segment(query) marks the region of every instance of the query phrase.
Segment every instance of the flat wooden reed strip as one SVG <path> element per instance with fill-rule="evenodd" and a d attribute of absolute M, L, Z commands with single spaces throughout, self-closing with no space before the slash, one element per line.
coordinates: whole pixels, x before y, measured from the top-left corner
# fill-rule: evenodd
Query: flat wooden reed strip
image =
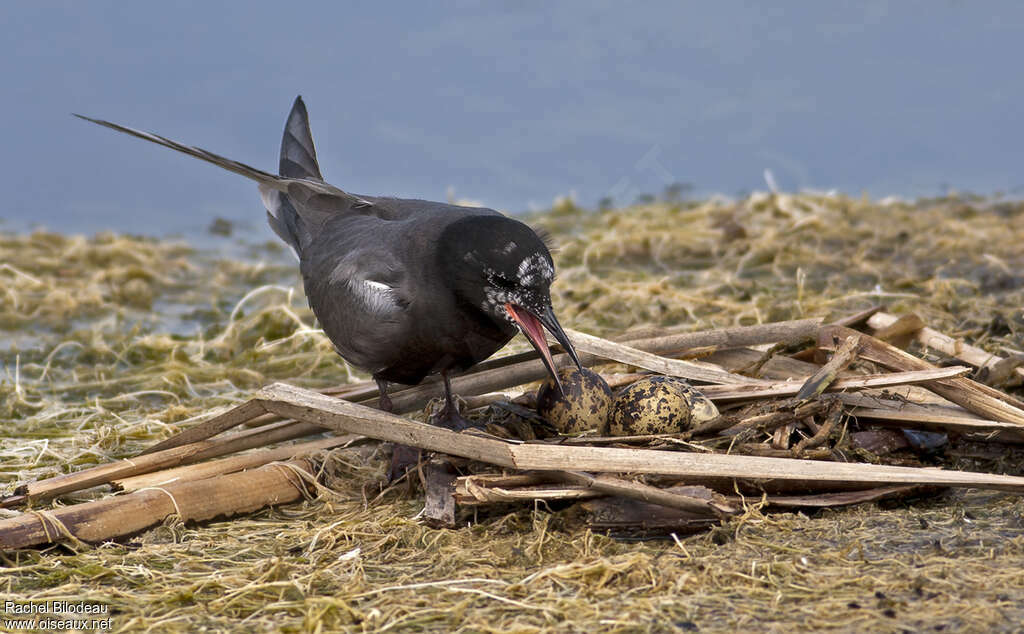
<path fill-rule="evenodd" d="M 139 455 L 145 455 L 205 440 L 239 425 L 264 426 L 283 421 L 279 415 L 260 410 L 250 401 L 243 405 L 249 405 L 250 409 L 241 406 L 237 406 L 185 430 L 146 449 Z M 361 381 L 320 392 L 351 400 L 359 400 L 377 395 L 378 391 L 374 381 Z M 312 431 L 306 435 L 318 432 Z"/>
<path fill-rule="evenodd" d="M 297 443 L 275 448 L 194 464 L 113 480 L 111 484 L 118 490 L 131 491 L 154 486 L 163 486 L 169 483 L 191 481 L 256 468 L 272 462 L 285 461 L 322 450 L 346 446 L 366 437 L 351 434 L 340 436 L 333 436 L 307 442 Z"/>
<path fill-rule="evenodd" d="M 199 442 L 267 413 L 258 402 L 250 401 L 230 409 L 151 447 L 144 451 L 142 455 L 160 452 L 185 445 Z"/>

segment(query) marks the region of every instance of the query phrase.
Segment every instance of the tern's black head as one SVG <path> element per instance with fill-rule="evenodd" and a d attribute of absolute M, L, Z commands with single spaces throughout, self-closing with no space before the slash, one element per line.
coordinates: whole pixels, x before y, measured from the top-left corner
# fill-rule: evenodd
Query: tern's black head
<path fill-rule="evenodd" d="M 549 251 L 539 236 L 524 223 L 502 216 L 481 215 L 464 218 L 452 224 L 442 236 L 439 253 L 452 286 L 459 297 L 495 321 L 516 325 L 514 320 L 508 313 L 505 305 L 511 303 L 540 315 L 550 306 L 550 286 L 554 278 L 554 266 Z"/>
<path fill-rule="evenodd" d="M 515 327 L 522 331 L 540 353 L 552 375 L 558 382 L 543 331 L 545 327 L 579 364 L 574 349 L 557 321 L 551 305 L 550 286 L 555 276 L 554 265 L 549 250 L 537 233 L 523 223 L 503 216 L 480 215 L 468 217 L 453 223 L 442 235 L 439 254 L 456 295 L 504 329 Z"/>

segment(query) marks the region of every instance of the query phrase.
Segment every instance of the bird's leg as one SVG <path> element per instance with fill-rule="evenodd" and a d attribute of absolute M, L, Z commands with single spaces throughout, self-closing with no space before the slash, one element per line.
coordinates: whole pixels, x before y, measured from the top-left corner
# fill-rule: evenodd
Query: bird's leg
<path fill-rule="evenodd" d="M 393 448 L 392 460 L 387 473 L 387 482 L 393 482 L 404 475 L 408 470 L 419 462 L 421 451 L 416 448 L 405 445 L 395 444 Z M 378 406 L 380 410 L 391 413 L 393 409 L 393 404 L 387 393 L 388 387 L 388 381 L 376 376 L 374 378 L 377 384 L 379 392 Z"/>
<path fill-rule="evenodd" d="M 473 427 L 478 426 L 461 416 L 456 402 L 452 393 L 449 376 L 446 371 L 442 371 L 441 374 L 444 382 L 445 392 L 445 403 L 441 411 L 431 417 L 431 423 L 435 425 L 455 431 L 461 431 Z"/>
<path fill-rule="evenodd" d="M 380 410 L 391 413 L 393 412 L 393 404 L 388 394 L 388 381 L 375 376 L 374 379 L 377 385 L 379 393 L 378 406 Z"/>

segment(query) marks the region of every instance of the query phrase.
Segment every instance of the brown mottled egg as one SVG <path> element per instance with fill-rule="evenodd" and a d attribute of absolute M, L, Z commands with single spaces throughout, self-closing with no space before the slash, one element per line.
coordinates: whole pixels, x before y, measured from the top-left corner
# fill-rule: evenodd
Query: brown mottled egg
<path fill-rule="evenodd" d="M 564 390 L 564 396 L 559 392 L 550 376 L 540 387 L 537 394 L 537 411 L 562 434 L 571 434 L 604 427 L 612 404 L 613 396 L 612 391 L 605 381 L 598 374 L 586 369 L 580 370 L 574 366 L 560 369 L 557 373 Z"/>
<path fill-rule="evenodd" d="M 718 416 L 718 410 L 710 400 L 682 379 L 663 376 L 654 376 L 637 381 L 620 392 L 613 404 L 607 426 L 601 430 L 603 435 L 626 436 L 682 432 L 698 424 Z"/>

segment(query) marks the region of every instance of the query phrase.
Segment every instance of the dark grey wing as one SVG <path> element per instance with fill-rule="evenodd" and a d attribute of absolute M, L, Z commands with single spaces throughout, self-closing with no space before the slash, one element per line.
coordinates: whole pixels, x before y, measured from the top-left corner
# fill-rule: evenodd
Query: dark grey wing
<path fill-rule="evenodd" d="M 310 304 L 325 332 L 341 356 L 351 363 L 368 371 L 375 372 L 393 362 L 405 334 L 409 330 L 410 272 L 398 261 L 387 254 L 386 239 L 392 232 L 385 225 L 390 224 L 375 218 L 348 218 L 343 232 L 335 233 L 333 239 L 320 236 L 301 262 L 306 293 Z"/>

